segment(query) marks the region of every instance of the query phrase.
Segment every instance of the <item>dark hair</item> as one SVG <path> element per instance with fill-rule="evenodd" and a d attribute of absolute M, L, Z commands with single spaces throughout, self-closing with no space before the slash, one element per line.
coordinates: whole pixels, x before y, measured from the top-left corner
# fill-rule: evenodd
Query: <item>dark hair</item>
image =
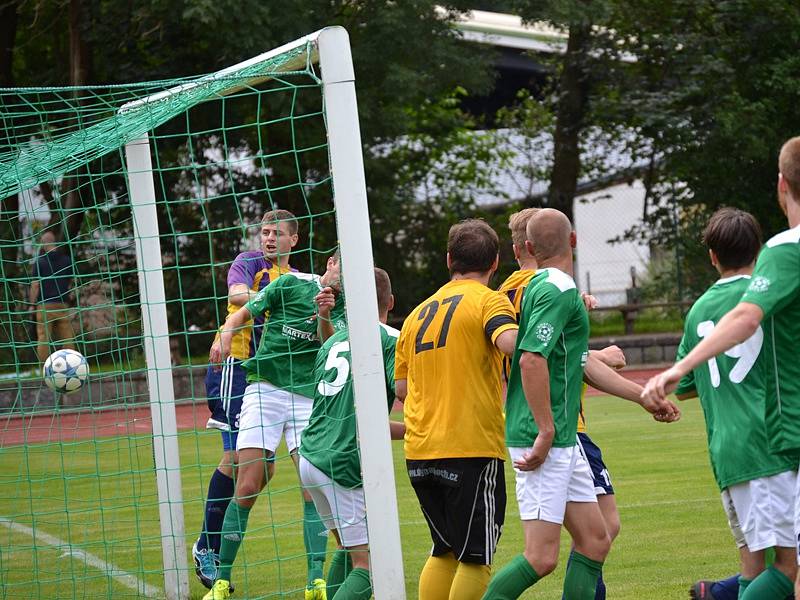
<path fill-rule="evenodd" d="M 274 209 L 276 210 L 271 210 L 265 213 L 262 219 L 262 225 L 266 223 L 286 223 L 288 227 L 290 235 L 298 234 L 298 224 L 296 216 L 288 210 L 280 209 Z"/>
<path fill-rule="evenodd" d="M 484 273 L 490 270 L 498 254 L 499 248 L 499 240 L 495 231 L 483 219 L 467 219 L 451 227 L 449 231 L 447 250 L 450 256 L 450 274 L 475 272 Z"/>
<path fill-rule="evenodd" d="M 392 296 L 392 288 L 389 276 L 387 272 L 381 268 L 375 267 L 374 269 L 378 309 L 380 313 L 387 312 Z"/>
<path fill-rule="evenodd" d="M 754 262 L 762 245 L 762 231 L 757 221 L 750 213 L 735 208 L 725 207 L 716 211 L 710 219 L 703 233 L 703 242 L 709 249 L 713 250 L 721 266 L 725 269 L 736 269 L 748 266 Z"/>

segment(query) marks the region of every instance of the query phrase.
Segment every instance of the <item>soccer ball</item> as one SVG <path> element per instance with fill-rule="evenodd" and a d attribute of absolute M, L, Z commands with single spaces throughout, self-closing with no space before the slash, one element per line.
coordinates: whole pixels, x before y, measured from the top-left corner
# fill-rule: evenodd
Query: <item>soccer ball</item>
<path fill-rule="evenodd" d="M 51 354 L 44 363 L 42 375 L 47 386 L 58 393 L 67 394 L 74 392 L 81 388 L 87 380 L 89 373 L 89 368 L 86 358 L 77 351 L 69 349 L 62 349 Z"/>

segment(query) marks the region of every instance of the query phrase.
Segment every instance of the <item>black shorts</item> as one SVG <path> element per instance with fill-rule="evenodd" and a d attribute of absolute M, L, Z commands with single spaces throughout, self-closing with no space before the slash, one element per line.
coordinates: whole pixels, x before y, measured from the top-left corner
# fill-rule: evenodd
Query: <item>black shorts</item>
<path fill-rule="evenodd" d="M 593 442 L 586 433 L 578 432 L 578 439 L 592 472 L 596 495 L 613 495 L 614 491 L 607 468 L 603 460 L 601 450 Z"/>
<path fill-rule="evenodd" d="M 460 562 L 490 565 L 502 532 L 505 514 L 506 496 L 503 460 L 495 458 L 454 458 L 430 460 L 406 460 L 408 473 L 430 531 L 433 544 L 432 556 L 438 556 L 452 552 Z"/>

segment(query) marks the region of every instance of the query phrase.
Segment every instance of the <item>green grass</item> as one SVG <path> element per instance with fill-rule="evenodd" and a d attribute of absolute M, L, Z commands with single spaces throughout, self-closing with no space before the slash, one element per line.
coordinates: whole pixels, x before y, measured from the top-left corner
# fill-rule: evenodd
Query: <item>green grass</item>
<path fill-rule="evenodd" d="M 617 493 L 623 528 L 604 569 L 610 598 L 617 600 L 684 599 L 693 580 L 729 576 L 737 570 L 737 555 L 708 466 L 702 417 L 697 403 L 685 403 L 683 421 L 672 425 L 657 424 L 628 402 L 592 397 L 587 402 L 590 433 L 603 450 Z M 158 587 L 163 587 L 151 445 L 147 437 L 116 437 L 103 440 L 0 448 L 0 516 L 30 527 L 33 510 L 37 529 L 71 542 L 73 546 L 96 555 Z M 305 581 L 305 559 L 302 553 L 300 497 L 291 461 L 280 451 L 276 476 L 251 513 L 248 533 L 233 572 L 237 598 L 277 597 L 302 598 L 300 590 Z M 80 561 L 0 525 L 0 577 L 4 597 L 34 598 L 135 597 L 135 592 Z M 187 552 L 199 528 L 206 483 L 220 455 L 217 432 L 191 431 L 180 433 Z M 396 443 L 394 450 L 408 599 L 417 598 L 417 579 L 430 547 L 428 532 L 403 468 L 402 444 Z M 500 567 L 522 550 L 522 533 L 513 491 L 513 474 L 507 464 L 508 510 L 495 564 Z M 559 598 L 569 540 L 564 536 L 561 562 L 555 573 L 527 592 L 523 598 Z M 191 575 L 191 598 L 201 598 L 205 590 Z"/>
<path fill-rule="evenodd" d="M 634 323 L 634 334 L 664 333 L 683 332 L 683 320 L 679 311 L 672 309 L 651 308 L 640 310 Z M 591 333 L 593 337 L 615 336 L 624 335 L 625 329 L 623 317 L 619 311 L 595 311 L 590 313 Z"/>

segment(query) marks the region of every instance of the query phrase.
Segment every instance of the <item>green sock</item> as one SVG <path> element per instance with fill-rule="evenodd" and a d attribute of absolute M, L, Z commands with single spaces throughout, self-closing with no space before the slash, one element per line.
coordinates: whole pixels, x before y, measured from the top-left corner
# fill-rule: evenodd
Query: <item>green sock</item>
<path fill-rule="evenodd" d="M 226 510 L 222 528 L 220 532 L 221 539 L 218 574 L 216 578 L 230 581 L 232 566 L 244 536 L 247 526 L 248 517 L 251 509 L 242 507 L 235 500 L 230 502 Z"/>
<path fill-rule="evenodd" d="M 740 598 L 747 600 L 753 599 L 764 600 L 782 600 L 791 595 L 794 589 L 793 582 L 783 573 L 772 565 L 757 576 L 752 581 L 746 588 L 746 592 L 742 593 L 741 578 L 740 579 Z"/>
<path fill-rule="evenodd" d="M 743 598 L 746 590 L 752 582 L 754 580 L 747 579 L 740 575 L 738 580 L 739 584 L 739 588 L 738 597 L 739 599 Z"/>
<path fill-rule="evenodd" d="M 600 575 L 603 563 L 591 559 L 577 552 L 573 552 L 570 562 L 565 575 L 563 592 L 565 600 L 594 600 L 596 592 L 597 582 Z"/>
<path fill-rule="evenodd" d="M 333 555 L 330 564 L 326 581 L 326 593 L 329 600 L 333 598 L 344 580 L 345 580 L 352 569 L 352 563 L 349 552 L 343 549 L 338 549 Z"/>
<path fill-rule="evenodd" d="M 482 600 L 512 600 L 517 598 L 528 588 L 535 584 L 541 578 L 523 555 L 518 555 L 492 578 Z"/>
<path fill-rule="evenodd" d="M 369 600 L 372 594 L 371 584 L 369 570 L 362 568 L 355 568 L 347 577 L 342 584 L 335 596 L 329 598 L 329 600 Z"/>
<path fill-rule="evenodd" d="M 307 560 L 307 569 L 308 575 L 307 584 L 311 584 L 316 579 L 324 579 L 323 572 L 327 542 L 327 531 L 325 526 L 322 522 L 312 501 L 304 502 L 303 523 L 304 541 Z"/>

